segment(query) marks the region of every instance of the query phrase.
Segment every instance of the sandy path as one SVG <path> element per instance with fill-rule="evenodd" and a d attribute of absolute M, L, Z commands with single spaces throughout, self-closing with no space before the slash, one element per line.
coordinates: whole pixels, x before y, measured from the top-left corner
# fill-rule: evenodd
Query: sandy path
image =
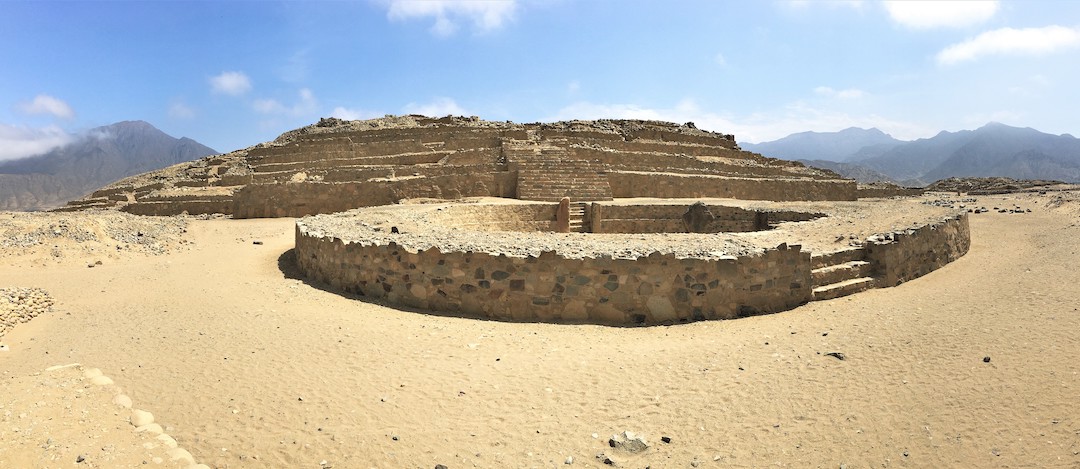
<path fill-rule="evenodd" d="M 967 256 L 933 274 L 892 289 L 875 290 L 774 315 L 667 327 L 626 328 L 485 322 L 402 311 L 312 288 L 282 273 L 278 258 L 293 246 L 292 220 L 216 220 L 191 222 L 188 235 L 196 244 L 165 256 L 122 258 L 89 270 L 84 263 L 27 269 L 15 264 L 0 266 L 0 285 L 45 287 L 56 300 L 58 312 L 17 328 L 5 338 L 12 351 L 0 354 L 0 371 L 25 376 L 55 364 L 77 362 L 100 368 L 147 410 L 200 462 L 219 467 L 378 467 L 561 467 L 569 455 L 577 467 L 603 467 L 596 454 L 604 451 L 621 467 L 772 467 L 1080 467 L 1080 338 L 1079 224 L 1075 215 L 1046 209 L 1035 194 L 1021 200 L 1035 211 L 1024 215 L 988 213 L 971 216 L 973 247 Z M 653 447 L 633 455 L 606 447 L 607 436 L 627 429 L 647 436 Z M 846 354 L 844 362 L 823 354 L 836 351 Z"/>

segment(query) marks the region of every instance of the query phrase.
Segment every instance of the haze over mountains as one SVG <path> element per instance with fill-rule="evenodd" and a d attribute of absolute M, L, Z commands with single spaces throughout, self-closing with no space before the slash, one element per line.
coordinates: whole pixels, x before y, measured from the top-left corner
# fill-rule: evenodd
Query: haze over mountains
<path fill-rule="evenodd" d="M 1068 134 L 1058 135 L 1047 134 L 1031 128 L 1019 128 L 997 123 L 990 123 L 978 129 L 953 132 L 944 131 L 933 137 L 908 142 L 895 139 L 877 129 L 850 128 L 837 132 L 805 132 L 791 135 L 775 141 L 758 144 L 741 144 L 742 148 L 772 157 L 802 161 L 809 165 L 826 168 L 863 182 L 887 180 L 911 186 L 922 186 L 948 177 L 1009 177 L 1019 179 L 1038 179 L 1080 182 L 1080 140 Z"/>
<path fill-rule="evenodd" d="M 173 138 L 144 121 L 125 121 L 93 129 L 74 142 L 41 155 L 15 160 L 0 162 L 0 210 L 41 210 L 62 206 L 66 201 L 78 198 L 107 184 L 128 176 L 147 172 L 214 154 L 218 152 L 189 138 Z"/>

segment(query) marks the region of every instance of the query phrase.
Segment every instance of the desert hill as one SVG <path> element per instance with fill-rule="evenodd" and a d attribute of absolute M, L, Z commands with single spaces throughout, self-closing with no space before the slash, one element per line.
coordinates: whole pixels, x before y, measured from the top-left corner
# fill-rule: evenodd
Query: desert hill
<path fill-rule="evenodd" d="M 124 121 L 90 130 L 75 142 L 40 155 L 22 159 L 0 162 L 0 210 L 42 210 L 56 207 L 124 177 L 143 173 L 179 163 L 194 160 L 218 152 L 189 138 L 173 138 L 144 121 Z"/>

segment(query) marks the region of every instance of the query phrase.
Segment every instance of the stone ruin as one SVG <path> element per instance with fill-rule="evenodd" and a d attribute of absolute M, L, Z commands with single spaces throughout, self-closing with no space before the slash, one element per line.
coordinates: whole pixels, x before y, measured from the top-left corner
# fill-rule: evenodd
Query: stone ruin
<path fill-rule="evenodd" d="M 273 142 L 121 180 L 61 209 L 114 208 L 140 215 L 160 215 L 220 213 L 240 218 L 295 217 L 397 203 L 404 199 L 454 199 L 482 196 L 556 202 L 565 196 L 579 202 L 631 197 L 696 198 L 730 198 L 760 200 L 855 200 L 858 195 L 855 182 L 834 173 L 741 150 L 733 136 L 696 129 L 692 123 L 681 125 L 654 121 L 624 120 L 574 121 L 545 124 L 521 124 L 456 117 L 434 119 L 415 115 L 359 121 L 322 119 L 319 123 L 284 134 Z"/>
<path fill-rule="evenodd" d="M 754 245 L 755 233 L 831 218 L 848 224 L 868 217 L 856 208 L 806 207 L 807 203 L 855 204 L 859 196 L 894 196 L 885 188 L 862 193 L 855 182 L 830 172 L 741 150 L 731 135 L 699 130 L 694 125 L 634 120 L 609 120 L 522 124 L 457 117 L 434 118 L 413 115 L 360 121 L 329 119 L 287 133 L 272 142 L 122 180 L 60 210 L 114 209 L 141 215 L 224 214 L 235 218 L 298 217 L 295 252 L 298 268 L 311 279 L 348 293 L 419 308 L 492 319 L 615 324 L 664 324 L 709 319 L 723 319 L 788 310 L 809 301 L 830 299 L 876 287 L 889 287 L 923 275 L 965 254 L 970 243 L 966 213 L 939 212 L 910 228 L 883 230 L 844 245 L 805 249 L 793 230 L 791 240 L 769 246 Z M 703 202 L 699 199 L 736 199 L 781 204 L 759 209 Z M 483 197 L 501 198 L 501 203 L 477 202 Z M 643 197 L 669 200 L 638 203 Z"/>

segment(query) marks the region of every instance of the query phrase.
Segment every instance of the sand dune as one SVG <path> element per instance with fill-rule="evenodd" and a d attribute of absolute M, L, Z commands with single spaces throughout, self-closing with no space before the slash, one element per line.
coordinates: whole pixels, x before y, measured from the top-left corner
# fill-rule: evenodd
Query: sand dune
<path fill-rule="evenodd" d="M 201 463 L 218 468 L 259 467 L 565 467 L 604 467 L 599 452 L 624 467 L 1080 467 L 1080 337 L 1080 243 L 1080 199 L 1074 194 L 980 196 L 980 205 L 1018 205 L 1033 212 L 1020 214 L 986 213 L 971 215 L 972 247 L 966 256 L 934 273 L 899 286 L 806 305 L 784 313 L 727 321 L 644 328 L 508 323 L 446 317 L 395 308 L 326 291 L 296 278 L 290 262 L 294 220 L 188 220 L 182 242 L 169 238 L 162 253 L 63 245 L 65 256 L 8 249 L 0 259 L 0 287 L 40 287 L 55 299 L 54 311 L 12 329 L 2 340 L 11 349 L 0 354 L 0 467 L 70 467 L 75 459 L 53 461 L 40 446 L 48 437 L 83 452 L 90 467 L 126 467 L 106 460 L 97 447 L 143 445 L 118 430 L 103 434 L 79 425 L 43 431 L 25 426 L 28 388 L 47 396 L 61 387 L 42 377 L 49 366 L 76 362 L 100 369 Z M 638 454 L 608 447 L 608 436 L 627 430 L 644 435 L 651 447 Z M 81 404 L 109 399 L 108 393 L 69 376 L 67 386 L 90 390 Z M 112 414 L 86 418 L 86 422 L 124 422 L 127 410 L 114 405 Z M 130 460 L 153 464 L 152 455 L 130 451 Z M 55 406 L 41 406 L 34 415 L 44 416 Z M 56 421 L 73 419 L 58 407 Z M 842 352 L 844 361 L 825 354 Z"/>

